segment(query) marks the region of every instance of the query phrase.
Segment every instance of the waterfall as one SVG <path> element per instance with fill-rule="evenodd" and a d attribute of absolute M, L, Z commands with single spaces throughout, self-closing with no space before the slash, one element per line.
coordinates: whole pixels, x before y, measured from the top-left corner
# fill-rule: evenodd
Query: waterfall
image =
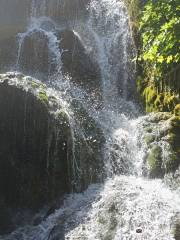
<path fill-rule="evenodd" d="M 105 143 L 103 147 L 103 157 L 105 176 L 104 183 L 91 184 L 83 193 L 73 193 L 65 196 L 63 206 L 36 225 L 31 224 L 20 227 L 10 234 L 0 237 L 3 240 L 53 240 L 58 239 L 79 240 L 134 240 L 139 239 L 146 240 L 173 240 L 173 227 L 180 214 L 180 199 L 177 191 L 169 189 L 162 180 L 151 180 L 143 177 L 145 149 L 143 145 L 142 135 L 144 118 L 140 114 L 138 108 L 134 102 L 135 96 L 135 85 L 134 80 L 135 66 L 130 62 L 136 53 L 134 49 L 128 24 L 128 17 L 126 8 L 122 0 L 91 0 L 87 6 L 87 15 L 85 19 L 78 19 L 69 22 L 57 21 L 48 14 L 48 0 L 31 0 L 31 15 L 26 31 L 17 35 L 18 48 L 16 61 L 13 70 L 24 71 L 24 59 L 28 58 L 25 54 L 25 41 L 33 36 L 35 52 L 40 50 L 35 34 L 38 33 L 37 38 L 42 38 L 45 47 L 47 41 L 47 61 L 48 65 L 47 73 L 42 76 L 53 93 L 63 104 L 70 119 L 72 134 L 74 141 L 73 152 L 77 135 L 81 136 L 86 144 L 87 138 L 86 129 L 82 128 L 72 106 L 75 100 L 79 101 L 88 114 L 101 129 L 105 137 Z M 88 92 L 79 84 L 73 81 L 73 77 L 63 73 L 63 63 L 62 56 L 65 50 L 59 47 L 62 40 L 57 34 L 67 28 L 71 29 L 77 41 L 81 43 L 83 49 L 100 68 L 100 86 L 97 87 L 103 98 L 99 100 L 95 91 Z M 75 186 L 79 184 L 79 176 L 81 171 L 78 159 L 74 156 L 72 164 Z M 40 71 L 35 72 L 27 71 L 31 75 L 41 77 Z M 64 1 L 56 1 L 55 8 L 62 5 Z"/>

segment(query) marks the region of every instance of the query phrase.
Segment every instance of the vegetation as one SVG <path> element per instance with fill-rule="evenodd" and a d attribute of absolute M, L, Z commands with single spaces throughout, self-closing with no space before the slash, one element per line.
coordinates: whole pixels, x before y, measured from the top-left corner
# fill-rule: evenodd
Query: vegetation
<path fill-rule="evenodd" d="M 137 79 L 137 88 L 148 112 L 167 111 L 173 111 L 177 104 L 180 103 L 179 95 L 180 91 L 180 13 L 180 6 L 178 0 L 157 0 L 159 1 L 151 0 L 144 1 L 136 0 L 125 0 L 130 17 L 130 25 L 136 42 L 138 47 L 138 55 L 137 60 L 139 68 L 139 73 Z M 143 6 L 142 2 L 146 2 Z"/>
<path fill-rule="evenodd" d="M 41 101 L 47 105 L 48 105 L 49 102 L 48 97 L 45 91 L 41 90 L 39 93 L 39 97 Z"/>
<path fill-rule="evenodd" d="M 129 18 L 129 25 L 131 29 L 131 31 L 133 35 L 134 42 L 136 46 L 137 47 L 138 47 L 139 37 L 139 33 L 138 35 L 139 29 L 139 13 L 140 7 L 141 5 L 139 0 L 125 0 L 125 3 L 127 7 Z"/>

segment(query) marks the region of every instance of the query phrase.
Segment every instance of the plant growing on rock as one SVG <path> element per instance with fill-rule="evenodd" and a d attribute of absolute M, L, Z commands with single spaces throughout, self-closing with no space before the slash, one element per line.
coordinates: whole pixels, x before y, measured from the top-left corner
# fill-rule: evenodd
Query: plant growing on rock
<path fill-rule="evenodd" d="M 140 17 L 140 26 L 139 30 L 141 39 L 140 53 L 138 57 L 138 62 L 142 72 L 138 78 L 137 82 L 137 86 L 142 98 L 145 103 L 147 112 L 158 111 L 173 111 L 175 107 L 180 101 L 179 97 L 180 87 L 179 81 L 180 73 L 180 50 L 179 52 L 180 44 L 180 18 L 179 20 L 180 9 L 178 0 L 171 0 L 167 1 L 161 0 L 158 1 L 148 0 Z"/>

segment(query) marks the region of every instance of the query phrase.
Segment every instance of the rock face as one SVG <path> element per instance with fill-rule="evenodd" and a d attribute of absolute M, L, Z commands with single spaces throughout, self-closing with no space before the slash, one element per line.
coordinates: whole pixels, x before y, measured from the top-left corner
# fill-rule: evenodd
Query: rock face
<path fill-rule="evenodd" d="M 40 1 L 26 0 L 27 1 L 21 0 L 5 0 L 7 1 L 2 0 L 0 3 L 0 39 L 4 39 L 17 33 L 23 31 L 25 28 L 28 20 L 30 16 L 38 17 L 43 16 L 51 17 L 53 20 L 65 22 L 74 20 L 78 17 L 79 18 L 86 14 L 86 6 L 89 0 L 83 0 L 85 1 L 77 0 L 54 0 L 48 1 L 44 0 Z"/>
<path fill-rule="evenodd" d="M 33 76 L 42 80 L 47 80 L 49 74 L 51 69 L 51 65 L 49 61 L 49 56 L 48 39 L 44 32 L 42 31 L 33 31 L 31 34 L 26 36 L 21 47 L 21 51 L 19 61 L 19 67 L 21 71 L 27 75 L 29 75 Z"/>
<path fill-rule="evenodd" d="M 175 235 L 174 233 L 175 240 L 180 240 L 180 223 L 177 223 L 175 227 Z"/>
<path fill-rule="evenodd" d="M 94 119 L 89 116 L 87 112 L 82 105 L 82 103 L 74 99 L 71 104 L 71 107 L 75 115 L 76 123 L 75 137 L 74 148 L 75 149 L 74 154 L 74 158 L 75 162 L 71 166 L 79 165 L 74 173 L 73 168 L 71 172 L 75 176 L 72 178 L 76 181 L 73 181 L 74 187 L 76 191 L 81 191 L 87 188 L 89 184 L 93 183 L 102 182 L 104 177 L 104 173 L 103 168 L 104 170 L 103 153 L 103 148 L 105 140 L 102 130 L 95 121 Z"/>
<path fill-rule="evenodd" d="M 70 191 L 68 163 L 70 158 L 72 146 L 72 140 L 68 120 L 65 113 L 56 115 L 57 103 L 55 99 L 50 103 L 50 99 L 47 95 L 45 86 L 38 82 L 28 80 L 22 75 L 5 74 L 7 75 L 0 75 L 0 139 L 0 202 L 2 207 L 0 213 L 0 223 L 4 215 L 2 211 L 6 211 L 6 207 L 15 208 L 23 207 L 33 209 L 37 209 L 43 205 L 49 203 L 57 198 Z M 0 232 L 5 231 L 5 226 L 1 225 Z M 3 223 L 7 222 L 4 217 Z M 61 109 L 59 105 L 57 109 Z"/>
<path fill-rule="evenodd" d="M 103 133 L 96 123 L 87 113 L 81 104 L 77 101 L 71 102 L 71 107 L 75 115 L 75 129 L 71 129 L 71 123 L 67 113 L 61 104 L 62 102 L 53 95 L 51 90 L 47 90 L 46 85 L 37 80 L 19 73 L 0 74 L 0 174 L 0 235 L 11 231 L 11 223 L 12 216 L 8 209 L 28 208 L 36 211 L 45 204 L 51 203 L 72 190 L 81 191 L 91 183 L 99 182 L 102 178 L 102 171 L 103 167 L 102 158 L 102 148 L 104 141 Z"/>
<path fill-rule="evenodd" d="M 146 118 L 147 122 L 143 126 L 145 133 L 144 137 L 143 137 L 146 144 L 146 150 L 148 154 L 147 155 L 145 160 L 147 164 L 149 171 L 149 175 L 153 178 L 164 177 L 164 175 L 171 173 L 175 173 L 180 165 L 180 151 L 179 147 L 180 137 L 180 120 L 179 116 L 176 116 L 170 113 L 159 112 L 159 113 L 150 114 Z"/>
<path fill-rule="evenodd" d="M 27 27 L 29 24 L 29 18 L 34 17 L 39 18 L 43 16 L 50 17 L 52 21 L 57 22 L 61 25 L 69 27 L 69 24 L 82 17 L 87 13 L 86 7 L 89 0 L 80 1 L 82 0 L 56 0 L 48 1 L 44 0 L 40 1 L 28 0 L 8 0 L 6 1 L 1 1 L 0 4 L 0 57 L 0 73 L 14 70 L 15 68 L 18 52 L 18 34 L 26 31 Z M 26 37 L 23 49 L 25 51 L 23 54 L 21 59 L 24 63 L 21 71 L 24 71 L 25 75 L 33 72 L 33 76 L 40 79 L 47 77 L 47 73 L 52 70 L 51 66 L 47 66 L 48 62 L 48 58 L 47 57 L 49 49 L 47 47 L 47 39 L 42 32 L 34 32 L 30 37 Z"/>
<path fill-rule="evenodd" d="M 62 70 L 63 74 L 70 76 L 73 82 L 90 92 L 99 93 L 101 78 L 100 74 L 100 70 L 97 63 L 91 58 L 89 53 L 86 50 L 77 34 L 71 30 L 64 30 L 60 32 L 54 29 L 55 34 L 53 37 L 58 39 L 53 43 L 56 47 L 56 52 L 52 52 L 52 49 L 50 49 L 50 45 L 52 45 L 51 40 L 43 29 L 41 30 L 35 30 L 31 32 L 25 37 L 21 46 L 19 61 L 18 63 L 20 71 L 26 74 L 40 79 L 47 82 L 49 76 L 51 76 L 55 72 L 58 67 L 59 62 L 54 61 L 56 54 L 60 54 L 61 51 Z M 43 22 L 41 26 L 43 28 L 48 28 L 47 22 Z M 49 26 L 52 30 L 53 26 Z M 60 46 L 56 45 L 59 41 L 59 45 Z"/>
<path fill-rule="evenodd" d="M 0 73 L 3 73 L 4 71 L 8 71 L 8 70 L 13 68 L 15 65 L 17 57 L 17 50 L 16 37 L 14 36 L 9 37 L 4 39 L 0 39 Z"/>
<path fill-rule="evenodd" d="M 63 73 L 68 74 L 72 77 L 72 81 L 74 81 L 78 84 L 87 89 L 97 91 L 100 86 L 100 70 L 97 63 L 93 62 L 93 61 L 83 45 L 79 37 L 74 31 L 68 30 L 64 30 L 59 33 L 60 44 L 59 45 L 62 50 L 62 51 Z"/>

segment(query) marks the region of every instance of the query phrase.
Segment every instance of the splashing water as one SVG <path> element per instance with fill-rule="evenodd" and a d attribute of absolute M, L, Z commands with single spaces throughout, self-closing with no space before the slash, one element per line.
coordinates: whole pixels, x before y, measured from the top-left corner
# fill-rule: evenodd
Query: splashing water
<path fill-rule="evenodd" d="M 173 240 L 173 224 L 180 216 L 180 199 L 178 193 L 167 188 L 161 180 L 146 180 L 142 178 L 143 159 L 145 154 L 141 137 L 141 125 L 144 120 L 141 117 L 137 118 L 138 112 L 137 106 L 128 100 L 134 91 L 134 81 L 133 83 L 134 70 L 129 61 L 134 54 L 132 46 L 132 41 L 128 26 L 128 17 L 123 1 L 117 0 L 91 0 L 88 7 L 89 15 L 87 21 L 75 24 L 73 29 L 80 41 L 93 57 L 99 65 L 101 72 L 101 89 L 103 97 L 103 106 L 98 110 L 95 103 L 87 93 L 78 86 L 73 83 L 70 78 L 63 76 L 62 71 L 61 50 L 59 50 L 59 41 L 56 36 L 55 31 L 51 29 L 46 29 L 42 27 L 44 21 L 50 21 L 55 28 L 61 29 L 52 20 L 46 17 L 39 17 L 38 11 L 46 15 L 46 1 L 38 1 L 32 0 L 32 14 L 33 18 L 27 32 L 19 34 L 19 48 L 16 65 L 18 68 L 21 56 L 22 47 L 25 37 L 30 35 L 37 30 L 43 32 L 48 39 L 48 46 L 50 53 L 50 61 L 56 64 L 56 74 L 49 77 L 49 84 L 57 89 L 56 92 L 57 98 L 63 98 L 65 102 L 63 104 L 72 120 L 71 124 L 72 129 L 77 129 L 77 121 L 73 121 L 74 115 L 70 108 L 70 104 L 74 98 L 79 100 L 88 113 L 101 127 L 106 139 L 104 151 L 104 162 L 105 162 L 107 179 L 104 184 L 99 184 L 91 185 L 84 193 L 78 194 L 72 194 L 66 197 L 63 206 L 48 217 L 37 226 L 26 226 L 18 229 L 14 232 L 0 239 L 7 240 L 51 240 L 55 239 L 84 240 L 135 240 L 139 239 L 146 240 Z M 84 134 L 83 130 L 79 126 L 78 131 Z M 57 229 L 57 238 L 54 237 Z"/>

